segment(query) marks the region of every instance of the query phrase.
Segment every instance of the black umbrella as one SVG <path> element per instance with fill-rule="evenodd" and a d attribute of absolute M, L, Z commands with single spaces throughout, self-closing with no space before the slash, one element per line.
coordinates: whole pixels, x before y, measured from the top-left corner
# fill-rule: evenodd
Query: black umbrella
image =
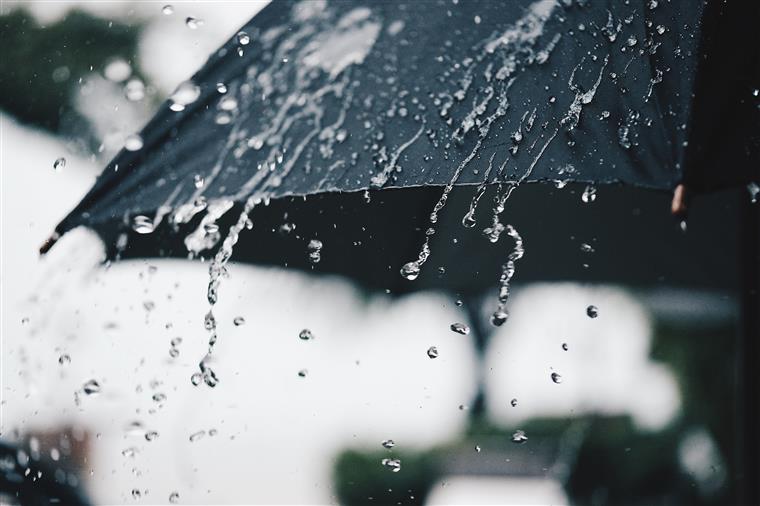
<path fill-rule="evenodd" d="M 519 280 L 566 278 L 648 284 L 665 283 L 737 288 L 741 276 L 727 276 L 724 265 L 734 265 L 738 248 L 715 247 L 717 231 L 730 242 L 737 238 L 741 212 L 732 196 L 718 196 L 710 210 L 694 207 L 687 236 L 662 216 L 673 187 L 684 180 L 700 191 L 757 180 L 758 110 L 752 87 L 757 71 L 757 45 L 735 46 L 752 33 L 718 21 L 735 17 L 747 24 L 758 11 L 737 1 L 727 15 L 719 3 L 647 1 L 589 3 L 585 1 L 484 2 L 443 0 L 406 2 L 276 2 L 268 6 L 211 57 L 191 81 L 182 84 L 140 135 L 131 137 L 82 202 L 57 226 L 55 238 L 77 226 L 93 227 L 106 241 L 110 257 L 214 255 L 208 300 L 215 304 L 219 277 L 235 246 L 235 260 L 270 263 L 349 276 L 368 286 L 398 293 L 421 288 L 446 288 L 471 300 L 488 288 L 500 286 L 493 323 L 503 323 L 508 287 L 517 262 Z M 708 75 L 713 61 L 722 61 L 724 52 L 732 52 L 732 77 L 725 84 Z M 736 99 L 721 109 L 712 106 L 712 97 L 723 85 Z M 732 140 L 731 150 L 712 140 L 711 131 Z M 596 186 L 603 183 L 632 185 L 661 193 L 614 185 L 596 193 Z M 471 308 L 473 325 L 486 335 L 481 316 Z M 537 181 L 554 183 L 515 190 L 520 184 Z M 213 372 L 203 369 L 207 383 L 215 383 Z M 717 172 L 713 163 L 731 164 Z M 522 242 L 531 252 L 522 259 Z"/>

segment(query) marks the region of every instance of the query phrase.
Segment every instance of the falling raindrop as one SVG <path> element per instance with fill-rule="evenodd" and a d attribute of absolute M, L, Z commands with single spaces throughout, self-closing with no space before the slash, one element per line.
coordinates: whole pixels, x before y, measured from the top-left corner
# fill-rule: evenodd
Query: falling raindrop
<path fill-rule="evenodd" d="M 250 36 L 244 31 L 240 31 L 237 35 L 237 39 L 239 44 L 242 45 L 248 45 L 250 42 Z"/>
<path fill-rule="evenodd" d="M 510 401 L 510 404 L 512 407 L 516 407 L 518 403 L 518 402 L 516 398 L 514 398 Z"/>
<path fill-rule="evenodd" d="M 400 270 L 401 275 L 407 280 L 412 281 L 416 279 L 419 275 L 420 271 L 420 267 L 418 261 L 408 262 L 409 263 L 404 264 Z"/>
<path fill-rule="evenodd" d="M 241 326 L 245 324 L 245 320 L 244 317 L 240 316 L 238 316 L 233 319 L 233 324 L 236 326 Z"/>
<path fill-rule="evenodd" d="M 381 444 L 384 448 L 389 449 L 393 448 L 395 445 L 395 444 L 394 440 L 390 439 L 386 439 L 381 442 Z"/>
<path fill-rule="evenodd" d="M 137 79 L 130 79 L 126 84 L 124 88 L 124 92 L 125 96 L 128 100 L 133 102 L 138 101 L 143 99 L 145 95 L 145 85 L 141 80 Z"/>
<path fill-rule="evenodd" d="M 477 16 L 474 16 L 474 20 L 475 24 L 480 24 L 482 21 L 481 17 L 479 15 L 475 15 Z"/>
<path fill-rule="evenodd" d="M 760 185 L 754 181 L 747 184 L 747 189 L 750 195 L 750 200 L 752 204 L 757 203 L 758 199 L 758 195 L 760 195 Z"/>
<path fill-rule="evenodd" d="M 55 171 L 59 171 L 63 169 L 64 168 L 66 164 L 66 159 L 63 157 L 59 157 L 61 158 L 56 159 L 53 164 L 53 168 Z"/>
<path fill-rule="evenodd" d="M 393 459 L 385 458 L 381 460 L 381 464 L 386 467 L 390 470 L 395 473 L 400 471 L 401 467 L 401 463 L 400 459 Z"/>
<path fill-rule="evenodd" d="M 162 13 L 165 15 L 170 15 L 174 13 L 174 9 L 172 5 L 166 4 L 162 9 Z"/>
<path fill-rule="evenodd" d="M 302 378 L 306 377 L 308 373 L 308 370 L 306 369 L 302 369 L 298 371 L 298 376 Z"/>
<path fill-rule="evenodd" d="M 308 256 L 311 263 L 315 264 L 321 261 L 321 250 L 323 246 L 322 241 L 315 239 L 311 239 L 308 244 L 307 247 L 309 254 Z"/>
<path fill-rule="evenodd" d="M 589 305 L 586 309 L 586 313 L 589 318 L 597 318 L 598 316 L 598 309 L 597 307 L 593 305 Z"/>
<path fill-rule="evenodd" d="M 60 365 L 68 365 L 71 361 L 71 359 L 69 355 L 67 354 L 63 354 L 59 357 L 58 361 Z"/>
<path fill-rule="evenodd" d="M 143 215 L 138 215 L 133 218 L 133 222 L 132 226 L 133 230 L 139 234 L 148 234 L 153 232 L 155 227 L 152 220 L 148 217 Z"/>
<path fill-rule="evenodd" d="M 203 187 L 205 182 L 204 178 L 203 176 L 199 174 L 195 174 L 193 178 L 195 188 L 199 189 Z"/>
<path fill-rule="evenodd" d="M 303 329 L 299 334 L 299 338 L 302 340 L 306 341 L 314 339 L 313 333 L 308 329 Z"/>
<path fill-rule="evenodd" d="M 513 434 L 510 440 L 514 443 L 520 444 L 525 443 L 528 439 L 524 431 L 520 430 L 516 430 Z"/>
<path fill-rule="evenodd" d="M 582 201 L 585 203 L 590 203 L 596 201 L 596 188 L 588 184 L 585 188 L 582 194 Z"/>
<path fill-rule="evenodd" d="M 477 453 L 480 453 L 482 450 L 480 446 L 476 444 L 474 448 Z"/>
<path fill-rule="evenodd" d="M 180 497 L 178 492 L 174 491 L 176 492 L 172 492 L 169 497 L 169 502 L 174 504 L 178 502 Z"/>
<path fill-rule="evenodd" d="M 684 233 L 688 232 L 687 231 L 687 224 L 686 220 L 681 220 L 679 223 L 680 230 Z"/>
<path fill-rule="evenodd" d="M 117 58 L 110 61 L 106 66 L 103 73 L 108 80 L 115 82 L 122 82 L 129 78 L 132 73 L 132 69 L 128 62 L 121 58 Z"/>
<path fill-rule="evenodd" d="M 466 325 L 462 323 L 454 323 L 449 326 L 452 331 L 462 335 L 466 335 L 470 333 L 470 328 Z"/>
<path fill-rule="evenodd" d="M 92 379 L 83 384 L 82 390 L 85 394 L 90 395 L 98 394 L 101 390 L 101 385 L 94 379 Z"/>
<path fill-rule="evenodd" d="M 205 430 L 201 430 L 194 433 L 189 436 L 189 441 L 191 442 L 195 442 L 199 440 L 205 436 L 206 432 Z"/>
<path fill-rule="evenodd" d="M 495 326 L 500 326 L 504 324 L 508 320 L 509 314 L 504 310 L 497 310 L 492 314 L 491 319 L 491 323 Z"/>
<path fill-rule="evenodd" d="M 203 25 L 203 20 L 197 18 L 191 17 L 187 17 L 185 22 L 187 27 L 194 30 L 198 28 Z"/>
<path fill-rule="evenodd" d="M 555 372 L 552 372 L 550 376 L 552 381 L 556 384 L 558 384 L 562 383 L 562 376 L 559 374 Z"/>
<path fill-rule="evenodd" d="M 184 110 L 186 106 L 196 101 L 199 97 L 201 92 L 200 87 L 195 84 L 191 81 L 185 81 L 180 83 L 170 97 L 171 102 L 170 107 L 171 110 L 177 112 Z"/>
<path fill-rule="evenodd" d="M 143 148 L 143 140 L 141 136 L 137 134 L 132 134 L 126 137 L 124 146 L 127 151 L 137 151 Z"/>
<path fill-rule="evenodd" d="M 439 353 L 437 347 L 433 346 L 431 346 L 427 351 L 427 355 L 430 359 L 434 359 L 438 357 Z"/>
<path fill-rule="evenodd" d="M 568 351 L 568 344 L 563 342 L 561 346 L 564 351 Z"/>

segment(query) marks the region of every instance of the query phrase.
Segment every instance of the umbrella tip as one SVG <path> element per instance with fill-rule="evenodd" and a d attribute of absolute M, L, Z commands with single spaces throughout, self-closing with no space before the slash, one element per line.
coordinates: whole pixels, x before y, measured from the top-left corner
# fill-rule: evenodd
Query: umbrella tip
<path fill-rule="evenodd" d="M 56 230 L 40 247 L 39 252 L 40 256 L 44 256 L 56 243 L 61 236 Z"/>

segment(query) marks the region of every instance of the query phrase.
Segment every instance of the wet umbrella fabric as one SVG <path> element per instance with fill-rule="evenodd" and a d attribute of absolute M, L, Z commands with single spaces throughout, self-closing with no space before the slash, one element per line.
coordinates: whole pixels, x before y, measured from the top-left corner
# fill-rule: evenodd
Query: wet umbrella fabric
<path fill-rule="evenodd" d="M 383 233 L 389 253 L 378 261 L 379 271 L 347 257 L 335 266 L 319 265 L 318 269 L 348 274 L 372 286 L 382 287 L 370 273 L 397 271 L 399 258 L 415 259 L 433 206 L 439 201 L 442 187 L 504 182 L 496 193 L 503 196 L 518 183 L 540 180 L 626 183 L 665 191 L 682 179 L 699 47 L 702 3 L 612 2 L 603 6 L 542 0 L 525 5 L 509 2 L 273 2 L 218 51 L 189 83 L 184 83 L 140 134 L 140 140 L 120 153 L 107 167 L 91 191 L 55 230 L 59 235 L 81 224 L 95 229 L 105 238 L 112 256 L 209 254 L 221 238 L 214 222 L 250 198 L 273 202 L 278 214 L 298 205 L 283 197 L 321 195 L 305 213 L 310 218 L 337 207 L 360 227 L 392 230 L 398 237 Z M 493 194 L 482 199 L 476 214 L 478 231 L 492 224 Z M 242 261 L 270 261 L 260 248 L 240 247 L 234 257 Z M 319 233 L 300 221 L 297 236 L 303 243 Z M 415 196 L 396 197 L 388 189 L 422 187 Z M 284 215 L 275 223 L 260 221 L 264 233 L 288 221 Z M 455 210 L 443 209 L 441 221 L 460 221 Z M 522 215 L 535 221 L 547 219 L 534 211 Z M 448 224 L 436 222 L 438 242 Z M 315 268 L 294 258 L 288 265 Z M 373 202 L 362 207 L 359 192 L 372 189 L 361 198 Z M 268 213 L 259 206 L 250 218 Z"/>

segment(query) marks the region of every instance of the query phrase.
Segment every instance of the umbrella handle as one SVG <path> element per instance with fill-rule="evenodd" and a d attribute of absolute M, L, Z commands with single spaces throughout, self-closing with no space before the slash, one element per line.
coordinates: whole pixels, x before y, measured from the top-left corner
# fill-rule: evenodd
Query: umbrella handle
<path fill-rule="evenodd" d="M 671 214 L 678 218 L 685 219 L 688 211 L 689 197 L 690 197 L 688 189 L 683 183 L 679 183 L 674 190 L 673 197 L 671 204 Z"/>

